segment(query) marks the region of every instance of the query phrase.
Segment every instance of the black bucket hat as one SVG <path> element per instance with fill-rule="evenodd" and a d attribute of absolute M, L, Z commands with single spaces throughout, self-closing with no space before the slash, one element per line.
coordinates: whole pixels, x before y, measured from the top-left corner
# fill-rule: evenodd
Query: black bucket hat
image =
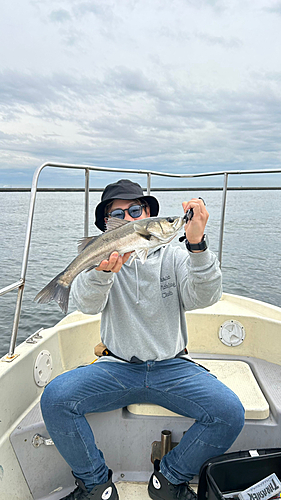
<path fill-rule="evenodd" d="M 101 231 L 105 231 L 105 224 L 104 220 L 105 214 L 105 208 L 107 204 L 116 199 L 128 200 L 141 199 L 145 200 L 148 204 L 150 208 L 150 216 L 157 216 L 159 211 L 159 204 L 156 198 L 152 196 L 144 196 L 143 191 L 140 185 L 127 179 L 122 179 L 117 182 L 107 185 L 104 190 L 101 198 L 101 202 L 96 206 L 95 213 L 95 224 Z"/>

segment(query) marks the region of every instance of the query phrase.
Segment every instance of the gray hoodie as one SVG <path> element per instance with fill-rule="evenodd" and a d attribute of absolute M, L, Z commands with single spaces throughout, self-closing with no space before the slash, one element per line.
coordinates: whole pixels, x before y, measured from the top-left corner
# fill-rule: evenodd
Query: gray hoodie
<path fill-rule="evenodd" d="M 200 253 L 191 253 L 177 246 L 169 245 L 151 252 L 143 265 L 137 258 L 130 267 L 129 261 L 123 265 L 118 273 L 107 273 L 95 270 L 80 273 L 72 285 L 72 300 L 78 309 L 87 314 L 94 314 L 102 312 L 101 323 L 101 340 L 114 354 L 129 361 L 134 355 L 142 361 L 153 360 L 159 361 L 172 358 L 186 347 L 188 341 L 185 311 L 206 307 L 211 305 L 219 300 L 222 292 L 221 283 L 221 272 L 216 257 L 209 249 Z"/>

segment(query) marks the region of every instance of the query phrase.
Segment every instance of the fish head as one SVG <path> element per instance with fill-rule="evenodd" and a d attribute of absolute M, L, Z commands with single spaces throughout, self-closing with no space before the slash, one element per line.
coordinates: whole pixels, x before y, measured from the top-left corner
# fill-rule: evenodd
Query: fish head
<path fill-rule="evenodd" d="M 168 242 L 172 240 L 176 236 L 178 232 L 185 223 L 183 217 L 173 216 L 175 217 L 168 217 L 164 218 L 156 217 L 148 219 L 146 220 L 148 221 L 146 227 L 147 232 L 152 236 L 153 236 L 162 242 Z"/>

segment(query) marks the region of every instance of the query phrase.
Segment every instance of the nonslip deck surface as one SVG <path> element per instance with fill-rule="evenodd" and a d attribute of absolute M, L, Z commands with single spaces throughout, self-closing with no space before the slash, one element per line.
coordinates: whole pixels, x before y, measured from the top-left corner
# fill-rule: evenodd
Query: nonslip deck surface
<path fill-rule="evenodd" d="M 119 496 L 119 500 L 149 500 L 150 498 L 147 491 L 148 483 L 128 482 L 117 482 L 116 485 L 118 492 Z M 197 485 L 191 485 L 194 490 L 197 491 Z"/>
<path fill-rule="evenodd" d="M 128 482 L 119 482 L 115 483 L 118 491 L 119 497 L 120 500 L 146 500 L 150 499 L 150 498 L 147 491 L 148 484 L 146 483 Z"/>

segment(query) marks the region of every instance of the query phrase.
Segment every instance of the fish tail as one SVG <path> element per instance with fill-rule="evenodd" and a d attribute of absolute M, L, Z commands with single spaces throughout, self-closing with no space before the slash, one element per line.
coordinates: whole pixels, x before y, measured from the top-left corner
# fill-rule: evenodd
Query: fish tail
<path fill-rule="evenodd" d="M 63 285 L 60 281 L 60 277 L 65 273 L 63 272 L 59 274 L 52 280 L 38 293 L 34 299 L 36 301 L 39 303 L 47 303 L 51 301 L 51 300 L 55 300 L 66 315 L 68 308 L 69 296 L 70 292 L 71 284 L 67 285 Z"/>

